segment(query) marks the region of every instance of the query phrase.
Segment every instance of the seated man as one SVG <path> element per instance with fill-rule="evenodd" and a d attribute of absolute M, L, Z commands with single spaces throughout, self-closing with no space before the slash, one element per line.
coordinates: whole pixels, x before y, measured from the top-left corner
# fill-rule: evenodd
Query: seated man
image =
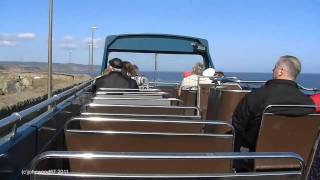
<path fill-rule="evenodd" d="M 122 73 L 122 62 L 120 59 L 116 58 L 109 60 L 109 65 L 107 69 L 107 74 L 102 76 L 97 79 L 96 80 L 96 84 L 95 82 L 96 89 L 103 88 L 123 88 L 136 89 L 140 88 L 138 87 L 136 82 L 130 78 L 126 76 Z"/>
<path fill-rule="evenodd" d="M 273 70 L 273 80 L 269 80 L 264 86 L 249 93 L 240 101 L 233 115 L 232 124 L 234 126 L 236 135 L 234 147 L 236 152 L 239 152 L 241 147 L 249 148 L 250 152 L 255 151 L 256 142 L 264 109 L 269 105 L 314 105 L 310 98 L 299 90 L 297 83 L 295 81 L 301 70 L 301 65 L 299 61 L 296 57 L 287 55 L 280 57 Z M 309 114 L 314 112 L 314 108 L 290 108 L 274 108 L 269 111 L 277 114 L 288 115 L 296 115 L 296 116 Z"/>

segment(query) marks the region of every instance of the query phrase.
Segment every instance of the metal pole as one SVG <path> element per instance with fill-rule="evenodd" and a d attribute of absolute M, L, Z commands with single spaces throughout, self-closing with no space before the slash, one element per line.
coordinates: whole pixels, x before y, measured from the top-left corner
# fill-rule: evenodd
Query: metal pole
<path fill-rule="evenodd" d="M 200 116 L 200 109 L 201 111 L 200 106 L 200 100 L 201 94 L 200 79 L 201 77 L 198 76 L 197 79 L 197 92 L 196 90 L 197 94 L 197 106 L 198 110 L 196 115 L 199 116 Z M 201 118 L 203 118 L 202 116 Z"/>
<path fill-rule="evenodd" d="M 91 46 L 89 42 L 88 47 L 88 55 L 89 53 L 88 62 L 88 68 L 87 66 L 88 70 L 88 74 L 90 75 L 90 65 L 91 51 Z"/>
<path fill-rule="evenodd" d="M 49 26 L 48 43 L 48 83 L 47 85 L 48 99 L 52 97 L 52 28 L 53 10 L 53 0 L 50 0 L 49 17 Z"/>
<path fill-rule="evenodd" d="M 94 42 L 94 32 L 96 28 L 94 25 L 91 29 L 92 29 L 92 33 L 91 46 L 91 73 L 92 75 L 93 65 L 93 56 L 94 52 L 93 54 Z"/>
<path fill-rule="evenodd" d="M 155 53 L 155 59 L 154 72 L 154 84 L 156 87 L 157 75 L 157 59 L 158 55 L 159 54 Z"/>

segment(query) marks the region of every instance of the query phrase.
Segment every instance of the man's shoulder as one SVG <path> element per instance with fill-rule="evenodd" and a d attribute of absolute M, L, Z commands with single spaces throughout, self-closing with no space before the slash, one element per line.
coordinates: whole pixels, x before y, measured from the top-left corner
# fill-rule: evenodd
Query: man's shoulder
<path fill-rule="evenodd" d="M 99 81 L 104 79 L 108 77 L 108 75 L 103 75 L 101 76 L 96 78 L 96 81 Z"/>
<path fill-rule="evenodd" d="M 252 97 L 264 95 L 268 93 L 269 89 L 268 91 L 268 87 L 264 86 L 263 86 L 259 88 L 252 89 L 251 92 L 250 92 L 246 95 L 250 96 L 254 96 Z"/>

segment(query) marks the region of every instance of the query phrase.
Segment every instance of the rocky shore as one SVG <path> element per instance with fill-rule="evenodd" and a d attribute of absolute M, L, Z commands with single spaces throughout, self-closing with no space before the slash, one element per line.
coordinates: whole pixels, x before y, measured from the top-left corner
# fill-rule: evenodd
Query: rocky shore
<path fill-rule="evenodd" d="M 31 102 L 44 96 L 47 94 L 47 73 L 43 72 L 29 72 L 7 71 L 0 71 L 0 112 L 4 110 L 8 111 L 18 104 L 22 107 L 24 102 Z M 75 75 L 57 74 L 53 74 L 53 78 L 52 82 L 53 86 L 53 91 L 57 91 L 85 81 L 90 79 L 90 77 L 86 75 Z M 4 115 L 2 112 L 0 116 Z"/>

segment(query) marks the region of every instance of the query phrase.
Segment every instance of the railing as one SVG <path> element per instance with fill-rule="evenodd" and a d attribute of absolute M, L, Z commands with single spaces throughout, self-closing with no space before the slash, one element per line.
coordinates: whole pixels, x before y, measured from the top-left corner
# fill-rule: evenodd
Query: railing
<path fill-rule="evenodd" d="M 170 86 L 176 86 L 180 84 L 180 82 L 166 82 L 159 81 L 155 82 L 149 82 L 149 83 L 151 87 L 155 87 L 160 85 L 164 85 L 165 87 L 165 85 Z"/>
<path fill-rule="evenodd" d="M 266 106 L 263 112 L 263 113 L 267 113 L 267 110 L 271 108 L 283 107 L 291 109 L 289 108 L 312 108 L 317 109 L 315 108 L 320 108 L 320 106 L 316 105 L 290 105 L 288 104 L 284 105 L 286 104 L 279 105 L 273 104 L 275 105 L 270 105 Z"/>
<path fill-rule="evenodd" d="M 49 105 L 53 105 L 52 108 L 55 108 L 56 103 L 60 100 L 74 93 L 74 97 L 71 99 L 75 99 L 77 97 L 75 93 L 80 91 L 82 92 L 86 90 L 92 86 L 93 79 L 83 83 L 79 85 L 65 91 L 59 94 L 54 95 L 53 97 L 42 102 L 38 104 L 26 109 L 19 112 L 15 112 L 13 113 L 9 116 L 0 120 L 0 132 L 1 132 L 9 128 L 13 125 L 12 132 L 12 136 L 10 137 L 14 137 L 16 133 L 17 129 L 17 122 L 21 120 L 25 117 L 31 114 L 49 106 Z"/>
<path fill-rule="evenodd" d="M 133 160 L 226 160 L 249 159 L 267 159 L 282 158 L 295 160 L 298 164 L 299 162 L 300 170 L 298 171 L 292 171 L 292 173 L 286 172 L 270 172 L 267 174 L 259 172 L 252 172 L 249 174 L 243 173 L 245 174 L 239 173 L 239 176 L 244 175 L 259 176 L 268 175 L 284 175 L 289 176 L 299 174 L 302 180 L 304 173 L 304 162 L 301 156 L 297 154 L 288 152 L 278 152 L 274 153 L 270 152 L 252 152 L 244 153 L 246 152 L 238 153 L 231 152 L 223 153 L 167 153 L 125 152 L 120 152 L 116 153 L 112 152 L 97 152 L 61 151 L 49 151 L 41 154 L 34 158 L 31 164 L 31 171 L 34 172 L 31 178 L 32 179 L 36 178 L 33 176 L 42 175 L 58 175 L 59 177 L 84 176 L 87 178 L 93 177 L 108 178 L 106 177 L 119 178 L 126 178 L 130 177 L 141 178 L 183 178 L 208 177 L 212 178 L 231 177 L 235 177 L 238 175 L 234 173 L 215 173 L 205 174 L 201 173 L 191 174 L 142 174 L 127 173 L 123 174 L 119 173 L 100 173 L 80 172 L 73 172 L 56 174 L 52 174 L 49 172 L 43 173 L 43 171 L 37 171 L 37 167 L 39 163 L 43 160 L 50 159 L 81 159 L 104 160 L 116 160 L 120 159 Z"/>
<path fill-rule="evenodd" d="M 158 92 L 161 90 L 159 89 L 134 89 L 118 88 L 99 88 L 98 91 L 112 92 L 113 91 L 124 91 L 131 92 L 129 91 L 137 92 L 141 92 L 139 91 L 144 92 Z"/>

